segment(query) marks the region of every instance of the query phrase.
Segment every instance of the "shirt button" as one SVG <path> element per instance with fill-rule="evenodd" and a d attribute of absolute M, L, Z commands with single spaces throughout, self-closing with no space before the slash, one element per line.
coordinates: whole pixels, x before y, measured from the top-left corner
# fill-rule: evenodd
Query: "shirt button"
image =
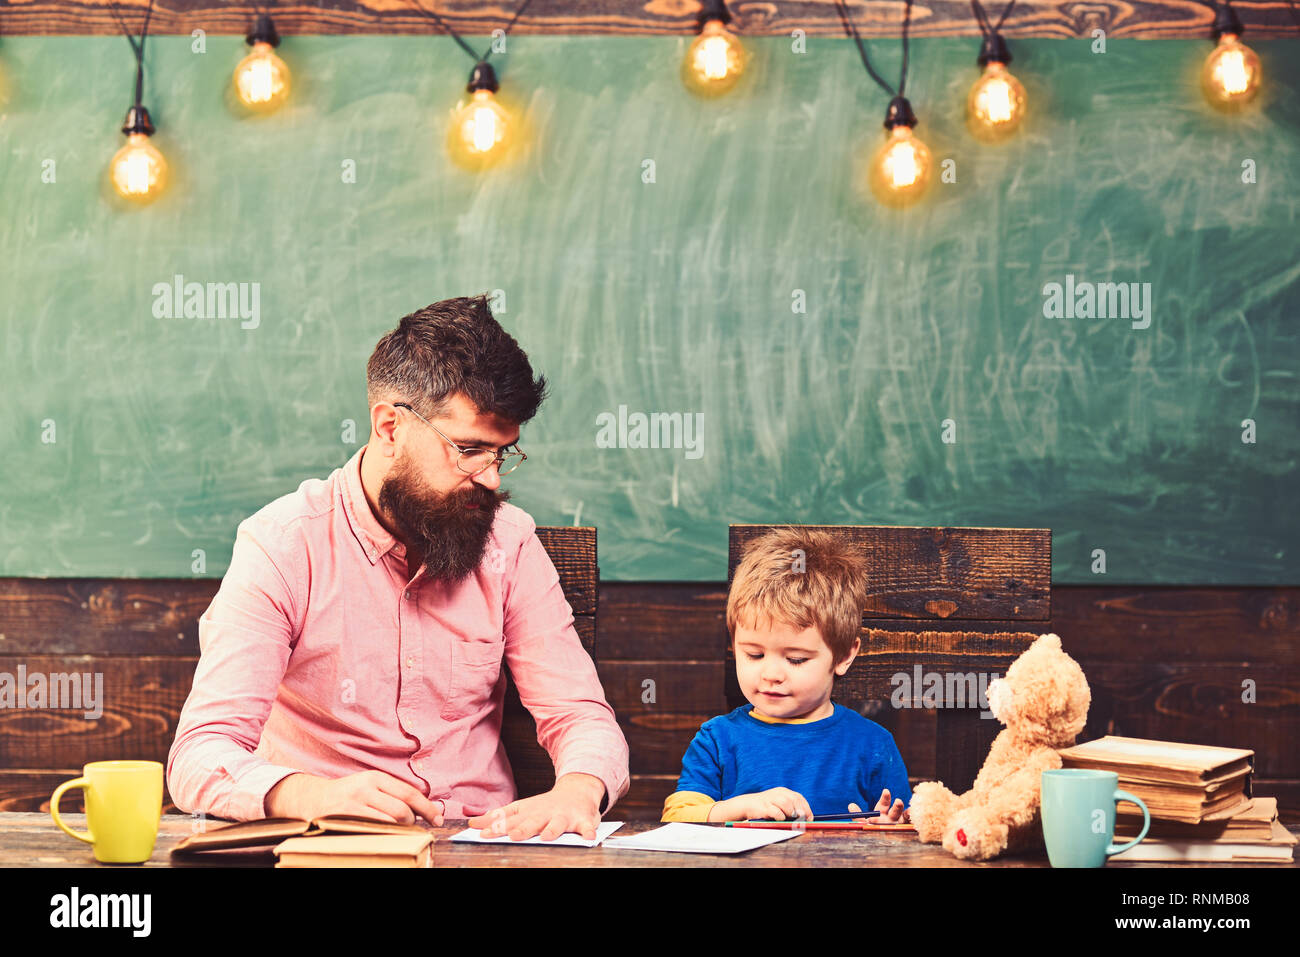
<path fill-rule="evenodd" d="M 412 593 L 409 589 L 404 592 L 404 597 L 408 600 L 412 600 Z"/>
<path fill-rule="evenodd" d="M 413 659 L 411 656 L 407 656 L 406 663 L 407 667 L 411 667 L 413 664 Z"/>

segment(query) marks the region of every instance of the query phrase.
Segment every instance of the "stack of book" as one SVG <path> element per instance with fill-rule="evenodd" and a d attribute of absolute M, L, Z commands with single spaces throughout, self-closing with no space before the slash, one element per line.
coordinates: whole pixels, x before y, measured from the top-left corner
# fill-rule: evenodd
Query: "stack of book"
<path fill-rule="evenodd" d="M 1219 862 L 1273 862 L 1288 863 L 1293 860 L 1293 848 L 1297 841 L 1278 820 L 1276 798 L 1254 798 L 1230 819 L 1192 824 L 1153 819 L 1147 835 L 1141 843 L 1111 858 L 1116 861 Z M 1141 814 L 1117 813 L 1114 843 L 1122 844 L 1138 835 L 1142 822 Z"/>
<path fill-rule="evenodd" d="M 324 867 L 432 867 L 434 834 L 418 824 L 408 825 L 343 815 L 331 815 L 309 821 L 294 819 L 270 819 L 232 824 L 206 830 L 185 838 L 170 852 L 179 858 L 199 858 L 209 861 L 233 861 L 233 855 L 274 854 L 277 868 Z"/>
<path fill-rule="evenodd" d="M 1118 776 L 1118 787 L 1141 798 L 1150 812 L 1151 826 L 1144 841 L 1111 859 L 1117 861 L 1211 861 L 1226 862 L 1291 861 L 1296 840 L 1278 821 L 1276 799 L 1251 797 L 1251 779 L 1254 751 L 1114 736 L 1108 736 L 1061 751 L 1064 767 L 1114 771 Z M 1139 834 L 1143 818 L 1139 809 L 1130 803 L 1119 803 L 1116 813 L 1115 844 L 1123 844 Z"/>

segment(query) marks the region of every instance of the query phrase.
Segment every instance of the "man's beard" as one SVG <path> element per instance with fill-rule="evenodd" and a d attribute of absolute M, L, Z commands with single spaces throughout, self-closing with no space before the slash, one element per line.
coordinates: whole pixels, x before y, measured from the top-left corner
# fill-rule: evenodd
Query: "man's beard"
<path fill-rule="evenodd" d="M 404 457 L 398 460 L 382 483 L 378 499 L 379 506 L 392 521 L 405 541 L 408 559 L 414 552 L 423 558 L 429 578 L 449 584 L 459 583 L 476 569 L 481 562 L 497 508 L 509 498 L 508 492 L 494 492 L 476 483 L 443 495 L 427 488 L 412 474 Z"/>

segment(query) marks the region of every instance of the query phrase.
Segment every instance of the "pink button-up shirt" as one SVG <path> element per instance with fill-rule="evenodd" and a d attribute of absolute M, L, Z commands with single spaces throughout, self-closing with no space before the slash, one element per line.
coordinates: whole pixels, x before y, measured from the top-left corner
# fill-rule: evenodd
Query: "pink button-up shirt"
<path fill-rule="evenodd" d="M 229 569 L 199 624 L 201 656 L 167 762 L 167 784 L 176 807 L 238 821 L 265 818 L 264 798 L 272 786 L 295 770 L 332 778 L 377 768 L 446 803 L 447 818 L 477 815 L 514 800 L 517 793 L 500 735 L 504 694 L 503 657 L 559 776 L 572 772 L 589 773 L 605 783 L 605 812 L 628 790 L 628 747 L 576 630 L 555 569 L 525 511 L 507 503 L 499 506 L 479 569 L 452 588 L 407 571 L 404 546 L 378 522 L 364 495 L 359 473 L 364 447 L 325 480 L 310 479 L 239 524 Z"/>

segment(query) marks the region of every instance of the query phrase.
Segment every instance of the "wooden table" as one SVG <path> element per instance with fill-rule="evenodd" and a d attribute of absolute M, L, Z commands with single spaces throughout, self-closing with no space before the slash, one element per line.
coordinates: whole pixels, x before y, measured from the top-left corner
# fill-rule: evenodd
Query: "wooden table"
<path fill-rule="evenodd" d="M 449 837 L 466 826 L 462 820 L 432 830 L 436 837 L 434 861 L 436 867 L 565 867 L 588 868 L 627 867 L 1017 867 L 1049 867 L 1045 854 L 1021 854 L 978 863 L 956 860 L 938 845 L 921 844 L 914 833 L 894 834 L 837 831 L 808 832 L 788 841 L 736 855 L 689 854 L 568 847 L 552 848 L 451 843 Z M 0 812 L 0 867 L 123 867 L 95 862 L 89 845 L 78 842 L 59 831 L 48 814 L 35 812 Z M 275 859 L 267 852 L 230 851 L 218 861 L 170 857 L 170 849 L 192 832 L 193 818 L 181 815 L 163 815 L 153 855 L 143 867 L 219 866 L 268 867 Z M 614 836 L 634 835 L 660 826 L 658 822 L 627 822 Z M 1111 861 L 1106 868 L 1178 867 L 1219 866 L 1223 865 L 1119 863 Z M 85 830 L 84 814 L 62 814 L 66 824 L 76 830 Z M 1291 864 L 1241 864 L 1236 867 L 1295 867 Z M 1291 826 L 1289 832 L 1300 835 L 1300 827 Z"/>

